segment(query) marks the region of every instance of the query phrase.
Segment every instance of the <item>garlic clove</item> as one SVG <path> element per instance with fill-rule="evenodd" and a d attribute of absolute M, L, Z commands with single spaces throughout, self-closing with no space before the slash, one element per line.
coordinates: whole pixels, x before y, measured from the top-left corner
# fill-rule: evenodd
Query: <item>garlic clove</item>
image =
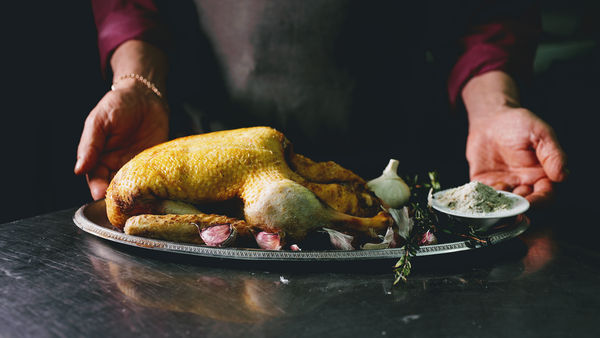
<path fill-rule="evenodd" d="M 267 250 L 282 250 L 281 236 L 277 233 L 271 233 L 262 231 L 255 235 L 256 242 L 260 248 Z"/>
<path fill-rule="evenodd" d="M 428 245 L 432 245 L 437 244 L 437 239 L 434 233 L 429 230 L 427 230 L 423 235 L 419 242 L 419 245 L 425 246 Z"/>
<path fill-rule="evenodd" d="M 226 247 L 231 245 L 235 240 L 237 236 L 237 231 L 229 224 L 221 224 L 219 225 L 215 225 L 204 229 L 200 231 L 200 236 L 206 245 L 209 246 Z"/>
<path fill-rule="evenodd" d="M 409 216 L 409 212 L 408 207 L 404 207 L 400 210 L 396 209 L 387 209 L 394 220 L 398 228 L 397 232 L 399 236 L 406 240 L 408 240 L 411 232 L 414 226 L 414 220 Z"/>
<path fill-rule="evenodd" d="M 406 183 L 397 174 L 397 172 L 399 161 L 391 158 L 381 176 L 372 180 L 367 183 L 368 188 L 372 190 L 375 194 L 378 197 L 382 200 L 391 208 L 399 209 L 410 199 L 410 189 Z"/>
<path fill-rule="evenodd" d="M 330 238 L 330 242 L 335 249 L 346 250 L 352 250 L 356 249 L 352 246 L 352 241 L 355 240 L 353 236 L 331 229 L 323 227 L 322 229 L 327 232 Z"/>
<path fill-rule="evenodd" d="M 394 247 L 396 234 L 395 235 L 394 230 L 392 227 L 388 227 L 388 228 L 385 235 L 379 237 L 382 237 L 382 241 L 379 243 L 366 243 L 361 246 L 361 249 L 367 250 L 380 249 L 384 249 L 392 247 Z"/>

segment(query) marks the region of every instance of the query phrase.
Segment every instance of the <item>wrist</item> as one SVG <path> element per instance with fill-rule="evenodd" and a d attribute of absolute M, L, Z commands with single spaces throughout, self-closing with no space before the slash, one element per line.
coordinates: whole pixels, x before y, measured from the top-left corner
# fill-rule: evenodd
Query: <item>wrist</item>
<path fill-rule="evenodd" d="M 465 86 L 462 92 L 462 96 L 468 116 L 470 125 L 486 120 L 513 108 L 520 108 L 520 104 L 517 86 L 513 79 L 506 73 L 499 71 L 493 71 L 482 74 L 471 79 Z"/>
<path fill-rule="evenodd" d="M 111 87 L 112 90 L 125 89 L 129 89 L 140 88 L 150 94 L 155 95 L 160 99 L 163 99 L 163 95 L 156 85 L 147 79 L 142 76 L 138 74 L 133 73 L 129 73 L 118 77 L 114 81 Z"/>
<path fill-rule="evenodd" d="M 164 52 L 151 44 L 143 41 L 135 40 L 129 40 L 120 45 L 115 51 L 111 58 L 111 67 L 113 71 L 113 83 L 116 88 L 122 88 L 126 85 L 132 88 L 143 84 L 147 81 L 153 85 L 145 87 L 155 87 L 160 93 L 164 95 L 166 91 L 167 63 L 167 58 Z M 136 79 L 130 75 L 135 74 L 143 80 Z"/>
<path fill-rule="evenodd" d="M 111 86 L 112 91 L 113 90 L 128 89 L 142 89 L 142 87 L 136 80 L 131 78 L 126 78 L 121 80 L 117 80 L 116 77 Z"/>

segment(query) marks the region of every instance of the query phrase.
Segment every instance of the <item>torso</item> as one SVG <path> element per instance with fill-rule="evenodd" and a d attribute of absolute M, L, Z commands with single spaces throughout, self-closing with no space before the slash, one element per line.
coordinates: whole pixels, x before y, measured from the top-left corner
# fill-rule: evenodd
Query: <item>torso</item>
<path fill-rule="evenodd" d="M 446 121 L 449 117 L 445 87 L 449 64 L 432 60 L 431 51 L 426 41 L 428 32 L 425 9 L 417 5 L 375 3 L 344 0 L 320 1 L 229 1 L 195 0 L 202 31 L 210 42 L 221 70 L 228 103 L 215 110 L 226 108 L 227 112 L 205 110 L 217 127 L 229 129 L 254 125 L 268 125 L 280 130 L 294 143 L 296 150 L 318 160 L 331 159 L 344 162 L 352 168 L 380 158 L 375 167 L 383 167 L 389 158 L 402 156 L 419 145 L 413 143 L 431 129 L 432 121 L 438 119 Z"/>

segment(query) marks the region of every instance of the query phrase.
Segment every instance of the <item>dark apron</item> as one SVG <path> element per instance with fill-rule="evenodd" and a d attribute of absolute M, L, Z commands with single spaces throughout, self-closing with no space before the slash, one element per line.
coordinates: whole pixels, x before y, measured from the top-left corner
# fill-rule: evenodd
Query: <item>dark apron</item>
<path fill-rule="evenodd" d="M 368 178 L 379 174 L 390 158 L 398 159 L 403 173 L 457 166 L 464 175 L 465 118 L 462 112 L 451 113 L 448 104 L 446 84 L 449 71 L 456 58 L 460 32 L 461 12 L 437 7 L 433 10 L 426 5 L 401 3 L 396 1 L 375 2 L 336 0 L 269 1 L 265 0 L 242 1 L 196 0 L 195 3 L 167 2 L 164 11 L 171 26 L 174 42 L 172 51 L 169 96 L 175 111 L 180 109 L 191 117 L 196 132 L 260 125 L 267 125 L 281 130 L 292 142 L 297 151 L 317 160 L 334 160 Z"/>

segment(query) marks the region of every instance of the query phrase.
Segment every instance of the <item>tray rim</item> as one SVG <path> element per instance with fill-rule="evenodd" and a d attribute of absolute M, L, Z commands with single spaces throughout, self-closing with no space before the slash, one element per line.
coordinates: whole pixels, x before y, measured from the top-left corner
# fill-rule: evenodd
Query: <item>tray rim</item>
<path fill-rule="evenodd" d="M 98 208 L 105 203 L 103 199 L 85 204 L 76 210 L 73 217 L 74 224 L 86 233 L 114 242 L 141 248 L 195 256 L 239 260 L 266 261 L 351 261 L 392 259 L 400 257 L 404 252 L 404 248 L 373 249 L 369 250 L 334 250 L 308 251 L 268 250 L 249 248 L 215 247 L 194 244 L 174 242 L 129 235 L 114 229 L 110 229 L 95 222 L 85 214 L 92 208 Z M 495 232 L 487 236 L 488 245 L 467 240 L 419 247 L 416 257 L 447 254 L 456 252 L 473 250 L 493 245 L 517 237 L 529 228 L 530 222 L 526 215 L 522 214 L 521 220 L 509 229 Z"/>

